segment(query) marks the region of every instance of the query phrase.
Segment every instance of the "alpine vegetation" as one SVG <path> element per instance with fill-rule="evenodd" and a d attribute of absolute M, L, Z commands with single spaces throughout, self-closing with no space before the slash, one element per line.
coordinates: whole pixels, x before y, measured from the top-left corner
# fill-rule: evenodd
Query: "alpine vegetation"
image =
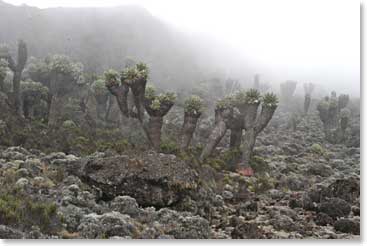
<path fill-rule="evenodd" d="M 71 1 L 19 1 L 26 3 L 20 6 L 10 4 L 14 0 L 0 0 L 0 239 L 315 239 L 360 239 L 360 122 L 359 65 L 354 63 L 359 55 L 354 44 L 360 37 L 352 32 L 358 24 L 349 22 L 360 13 L 349 13 L 346 7 L 339 11 L 339 3 L 325 6 L 322 0 L 317 6 L 302 3 L 302 9 L 290 4 L 256 1 L 218 1 L 178 2 L 155 0 L 153 4 L 139 0 L 137 5 L 109 6 L 111 1 L 72 1 L 73 8 L 68 7 Z M 281 17 L 297 16 L 286 21 Z"/>

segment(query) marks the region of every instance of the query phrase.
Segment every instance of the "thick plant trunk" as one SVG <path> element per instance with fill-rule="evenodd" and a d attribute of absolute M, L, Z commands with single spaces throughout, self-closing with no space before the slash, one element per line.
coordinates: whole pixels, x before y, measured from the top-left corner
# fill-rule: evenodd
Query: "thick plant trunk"
<path fill-rule="evenodd" d="M 249 165 L 253 152 L 253 151 L 255 144 L 257 135 L 267 126 L 273 115 L 276 109 L 276 107 L 265 107 L 263 106 L 260 114 L 256 120 L 256 124 L 255 125 L 254 123 L 252 127 L 247 127 L 245 132 L 244 139 L 243 147 L 242 160 L 238 165 L 238 170 L 243 169 L 249 167 Z"/>
<path fill-rule="evenodd" d="M 144 120 L 144 111 L 145 113 L 144 105 L 141 100 L 142 100 L 141 96 L 139 95 L 135 95 L 134 93 L 133 97 L 134 103 L 136 107 L 137 111 L 137 117 L 139 120 L 139 121 L 143 122 Z"/>
<path fill-rule="evenodd" d="M 118 95 L 117 97 L 116 95 L 116 99 L 120 110 L 125 116 L 128 116 L 128 106 L 127 99 L 126 97 L 122 95 Z"/>
<path fill-rule="evenodd" d="M 249 167 L 249 162 L 250 162 L 253 151 L 254 145 L 255 147 L 256 135 L 257 135 L 254 129 L 250 129 L 246 131 L 244 137 L 243 150 L 242 157 L 242 161 L 239 165 L 239 168 L 244 168 Z"/>
<path fill-rule="evenodd" d="M 229 130 L 231 131 L 230 139 L 230 147 L 231 149 L 235 148 L 239 148 L 241 144 L 242 140 L 242 128 L 233 128 Z"/>
<path fill-rule="evenodd" d="M 240 148 L 242 141 L 242 134 L 243 128 L 241 127 L 230 128 L 231 133 L 230 136 L 230 143 L 231 157 L 228 161 L 228 169 L 235 172 L 236 166 L 241 160 L 241 153 Z"/>
<path fill-rule="evenodd" d="M 182 126 L 181 139 L 180 147 L 183 151 L 187 150 L 188 146 L 189 146 L 195 130 L 198 120 L 200 116 L 201 115 L 197 116 L 189 115 L 191 114 L 185 112 L 184 121 L 183 128 Z"/>
<path fill-rule="evenodd" d="M 229 124 L 229 128 L 231 132 L 230 137 L 230 147 L 231 149 L 238 148 L 240 147 L 242 140 L 242 133 L 244 126 L 243 116 L 241 114 L 240 118 L 236 118 L 232 120 L 231 124 Z"/>
<path fill-rule="evenodd" d="M 116 100 L 118 104 L 120 110 L 124 116 L 129 117 L 128 102 L 127 98 L 128 96 L 129 88 L 127 85 L 123 84 L 119 86 L 113 86 L 108 88 L 112 95 L 113 94 L 116 98 Z"/>
<path fill-rule="evenodd" d="M 14 73 L 13 82 L 13 91 L 14 107 L 16 111 L 19 115 L 22 115 L 21 102 L 20 89 L 21 71 L 20 73 L 17 69 Z"/>
<path fill-rule="evenodd" d="M 131 88 L 133 96 L 134 103 L 136 107 L 137 111 L 137 116 L 140 122 L 143 122 L 144 120 L 145 106 L 144 108 L 145 98 L 145 91 L 146 83 L 147 83 L 146 79 L 140 79 L 136 81 L 131 85 Z"/>
<path fill-rule="evenodd" d="M 148 137 L 151 142 L 152 143 L 155 150 L 158 151 L 160 150 L 161 136 L 161 130 L 163 123 L 163 117 L 159 116 L 151 116 L 148 123 L 148 131 L 149 137 Z"/>
<path fill-rule="evenodd" d="M 225 122 L 222 117 L 218 114 L 215 126 L 212 132 L 209 137 L 208 143 L 207 144 L 203 150 L 201 155 L 200 157 L 200 161 L 202 161 L 206 158 L 212 154 L 215 148 L 219 143 L 225 134 L 227 130 L 227 126 Z"/>

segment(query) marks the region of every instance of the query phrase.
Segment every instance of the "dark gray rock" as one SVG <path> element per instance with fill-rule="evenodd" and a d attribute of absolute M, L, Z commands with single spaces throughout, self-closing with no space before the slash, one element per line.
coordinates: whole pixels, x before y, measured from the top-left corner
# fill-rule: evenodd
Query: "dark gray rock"
<path fill-rule="evenodd" d="M 197 173 L 184 162 L 176 159 L 169 155 L 158 154 L 154 152 L 149 152 L 131 159 L 127 156 L 118 156 L 106 158 L 86 159 L 79 163 L 79 168 L 72 167 L 71 171 L 89 185 L 97 187 L 102 190 L 105 199 L 112 199 L 117 196 L 126 195 L 135 198 L 138 203 L 143 206 L 154 206 L 161 207 L 171 205 L 179 201 L 189 193 L 197 190 Z"/>
<path fill-rule="evenodd" d="M 135 217 L 139 215 L 140 214 L 140 210 L 138 205 L 135 199 L 131 197 L 127 196 L 119 196 L 115 198 L 114 199 L 111 203 L 110 207 L 113 211 L 117 211 L 121 213 L 122 214 L 127 214 L 131 216 L 131 217 Z"/>
<path fill-rule="evenodd" d="M 330 216 L 326 214 L 321 212 L 316 215 L 315 222 L 318 225 L 323 226 L 332 225 L 334 221 Z"/>
<path fill-rule="evenodd" d="M 348 216 L 351 211 L 351 206 L 345 201 L 341 199 L 337 198 L 332 198 L 327 201 L 320 203 L 319 207 L 318 208 L 319 212 L 322 212 L 333 218 L 344 217 Z"/>
<path fill-rule="evenodd" d="M 337 221 L 336 221 L 334 225 L 335 230 L 340 232 L 347 233 L 351 233 L 356 235 L 360 235 L 360 222 L 351 220 L 349 219 L 341 219 Z"/>

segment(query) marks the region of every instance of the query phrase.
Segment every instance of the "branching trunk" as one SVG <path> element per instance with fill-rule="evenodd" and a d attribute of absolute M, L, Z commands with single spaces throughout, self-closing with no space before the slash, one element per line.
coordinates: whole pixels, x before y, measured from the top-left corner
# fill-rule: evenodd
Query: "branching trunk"
<path fill-rule="evenodd" d="M 241 161 L 241 154 L 240 149 L 242 142 L 243 125 L 239 126 L 230 128 L 230 144 L 231 156 L 229 160 L 228 161 L 228 165 L 229 170 L 234 171 L 236 171 L 235 170 L 237 163 Z"/>
<path fill-rule="evenodd" d="M 255 126 L 255 130 L 256 134 L 259 134 L 268 124 L 272 118 L 276 109 L 276 107 L 265 107 L 263 106 L 260 114 L 257 121 Z"/>
<path fill-rule="evenodd" d="M 233 128 L 229 130 L 231 131 L 230 139 L 230 148 L 232 149 L 240 147 L 242 140 L 242 128 Z"/>
<path fill-rule="evenodd" d="M 214 150 L 224 136 L 227 130 L 227 125 L 221 111 L 217 110 L 216 109 L 215 122 L 215 126 L 209 137 L 208 143 L 207 144 L 203 150 L 201 155 L 200 157 L 200 161 L 202 161 L 213 153 Z"/>
<path fill-rule="evenodd" d="M 276 107 L 264 107 L 263 105 L 261 112 L 256 121 L 253 125 L 252 127 L 247 127 L 245 132 L 243 148 L 242 160 L 238 165 L 238 169 L 240 169 L 248 167 L 253 153 L 254 145 L 255 147 L 256 138 L 261 131 L 267 126 L 273 115 L 275 111 Z"/>
<path fill-rule="evenodd" d="M 143 78 L 133 82 L 131 88 L 133 96 L 134 103 L 136 107 L 137 111 L 137 118 L 138 118 L 140 122 L 143 122 L 144 121 L 144 117 L 145 107 L 144 108 L 145 100 L 145 90 L 147 81 Z"/>
<path fill-rule="evenodd" d="M 245 130 L 246 130 L 252 127 L 255 123 L 257 115 L 259 104 L 260 103 L 252 103 L 250 104 L 246 104 L 239 106 L 239 109 L 244 118 L 244 126 Z"/>
<path fill-rule="evenodd" d="M 120 110 L 123 114 L 124 116 L 129 117 L 129 113 L 127 97 L 128 97 L 129 87 L 125 84 L 123 84 L 119 86 L 114 86 L 108 87 L 109 91 L 115 96 Z"/>
<path fill-rule="evenodd" d="M 255 129 L 250 129 L 245 131 L 243 147 L 242 161 L 239 166 L 239 168 L 248 167 L 252 155 L 253 149 L 255 145 L 256 137 Z"/>
<path fill-rule="evenodd" d="M 158 151 L 160 150 L 161 134 L 162 127 L 163 123 L 163 118 L 169 111 L 172 107 L 174 103 L 172 102 L 161 102 L 160 107 L 158 108 L 153 108 L 152 105 L 152 100 L 145 98 L 144 99 L 144 106 L 148 113 L 150 117 L 147 126 L 144 122 L 143 119 L 139 120 L 145 132 L 149 142 L 153 145 L 154 149 Z"/>
<path fill-rule="evenodd" d="M 231 130 L 230 139 L 230 148 L 232 149 L 239 148 L 242 142 L 242 134 L 244 127 L 244 123 L 242 114 L 240 117 L 240 114 L 238 118 L 234 118 L 232 122 L 230 122 L 229 126 L 230 132 Z"/>
<path fill-rule="evenodd" d="M 184 119 L 184 123 L 181 132 L 181 140 L 180 147 L 183 151 L 187 150 L 188 146 L 189 146 L 195 130 L 200 114 L 196 114 L 196 115 L 185 112 Z"/>

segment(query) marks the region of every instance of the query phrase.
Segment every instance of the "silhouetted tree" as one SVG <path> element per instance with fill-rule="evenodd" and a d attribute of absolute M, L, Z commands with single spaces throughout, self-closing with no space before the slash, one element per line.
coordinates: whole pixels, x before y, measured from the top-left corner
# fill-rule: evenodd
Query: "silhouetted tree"
<path fill-rule="evenodd" d="M 21 80 L 22 73 L 26 64 L 28 55 L 26 43 L 22 40 L 21 39 L 18 43 L 18 49 L 17 62 L 13 59 L 7 46 L 1 46 L 0 49 L 0 58 L 5 59 L 8 63 L 9 68 L 10 68 L 13 73 L 13 88 L 11 97 L 16 111 L 19 115 L 22 115 L 21 108 L 20 82 Z"/>
<path fill-rule="evenodd" d="M 181 141 L 180 146 L 181 150 L 186 150 L 190 144 L 192 138 L 198 121 L 202 113 L 203 107 L 203 102 L 201 98 L 197 96 L 192 96 L 185 101 L 184 110 L 185 108 L 184 117 L 184 121 L 181 132 Z"/>

